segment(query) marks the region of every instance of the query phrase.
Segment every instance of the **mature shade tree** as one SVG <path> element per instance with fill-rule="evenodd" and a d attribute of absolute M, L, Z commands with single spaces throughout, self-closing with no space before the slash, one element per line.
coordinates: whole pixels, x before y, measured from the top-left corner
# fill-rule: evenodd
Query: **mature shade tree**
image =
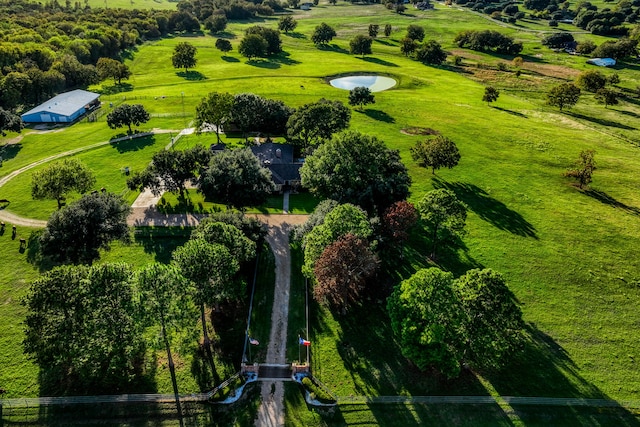
<path fill-rule="evenodd" d="M 491 86 L 489 86 L 485 88 L 485 89 L 482 100 L 483 102 L 487 102 L 487 106 L 488 105 L 493 102 L 494 102 L 498 99 L 500 92 L 495 88 Z"/>
<path fill-rule="evenodd" d="M 416 205 L 426 230 L 429 234 L 432 242 L 432 249 L 431 258 L 435 258 L 438 245 L 440 243 L 462 234 L 464 230 L 467 214 L 467 207 L 463 202 L 459 201 L 453 192 L 447 189 L 437 189 L 427 193 Z"/>
<path fill-rule="evenodd" d="M 391 243 L 400 245 L 400 252 L 403 253 L 403 244 L 409 237 L 409 231 L 416 225 L 419 218 L 418 212 L 414 205 L 404 199 L 396 202 L 386 209 L 381 219 L 382 227 L 382 235 Z"/>
<path fill-rule="evenodd" d="M 384 30 L 384 34 L 387 38 L 388 37 L 391 35 L 392 31 L 392 26 L 389 24 L 385 24 Z"/>
<path fill-rule="evenodd" d="M 164 190 L 172 192 L 178 192 L 181 198 L 184 198 L 184 192 L 186 189 L 186 183 L 191 180 L 194 181 L 199 170 L 207 165 L 211 156 L 209 150 L 200 145 L 184 150 L 162 150 L 153 154 L 152 161 L 142 172 L 134 173 L 127 181 L 128 187 L 132 190 L 142 190 L 148 187 L 154 195 L 161 195 Z"/>
<path fill-rule="evenodd" d="M 267 234 L 267 226 L 261 222 L 257 218 L 246 216 L 239 212 L 225 211 L 211 213 L 199 223 L 199 227 L 204 227 L 209 222 L 222 222 L 226 224 L 232 225 L 242 231 L 243 234 L 258 246 L 263 241 Z"/>
<path fill-rule="evenodd" d="M 344 204 L 336 207 L 329 212 L 325 217 L 323 222 L 312 229 L 305 237 L 303 241 L 304 251 L 304 264 L 302 270 L 305 275 L 310 278 L 314 277 L 314 271 L 315 263 L 322 254 L 327 246 L 346 234 L 351 234 L 363 239 L 368 239 L 373 233 L 372 227 L 365 212 L 360 208 L 351 204 Z"/>
<path fill-rule="evenodd" d="M 568 44 L 575 42 L 573 35 L 571 33 L 563 32 L 555 32 L 545 36 L 542 40 L 542 44 L 549 47 L 554 49 L 563 48 Z"/>
<path fill-rule="evenodd" d="M 498 273 L 490 269 L 475 269 L 469 271 L 453 283 L 453 288 L 459 299 L 462 314 L 461 325 L 460 356 L 462 361 L 475 368 L 488 369 L 497 369 L 502 367 L 521 351 L 523 346 L 525 325 L 522 317 L 522 313 L 514 295 L 507 286 L 503 277 Z"/>
<path fill-rule="evenodd" d="M 564 174 L 564 176 L 576 179 L 581 189 L 589 185 L 592 181 L 593 172 L 597 169 L 596 164 L 594 159 L 595 155 L 595 150 L 582 150 L 579 157 L 575 164 L 574 168 L 567 170 Z"/>
<path fill-rule="evenodd" d="M 267 43 L 266 54 L 268 56 L 276 54 L 282 52 L 282 42 L 280 36 L 280 32 L 277 30 L 258 25 L 247 28 L 245 32 L 246 35 L 254 34 L 263 37 Z"/>
<path fill-rule="evenodd" d="M 416 41 L 408 37 L 404 37 L 400 42 L 400 47 L 401 53 L 403 53 L 406 57 L 411 56 L 415 52 L 419 45 Z"/>
<path fill-rule="evenodd" d="M 147 325 L 160 325 L 162 339 L 167 353 L 167 357 L 178 413 L 181 418 L 182 414 L 175 371 L 175 367 L 172 356 L 170 342 L 170 338 L 172 330 L 180 330 L 189 325 L 192 311 L 189 286 L 188 281 L 181 274 L 177 266 L 158 263 L 153 263 L 145 266 L 136 272 L 136 279 L 139 301 L 142 317 Z"/>
<path fill-rule="evenodd" d="M 132 125 L 139 126 L 140 124 L 148 122 L 150 120 L 150 116 L 142 104 L 127 104 L 123 103 L 116 107 L 109 113 L 108 113 L 106 118 L 108 126 L 113 129 L 116 129 L 127 125 L 129 133 L 132 133 Z"/>
<path fill-rule="evenodd" d="M 356 55 L 360 55 L 364 58 L 365 55 L 373 53 L 372 52 L 371 48 L 373 40 L 371 37 L 363 35 L 356 35 L 350 42 L 350 53 Z"/>
<path fill-rule="evenodd" d="M 78 160 L 72 158 L 56 162 L 49 165 L 43 169 L 32 174 L 31 192 L 33 199 L 39 200 L 46 199 L 53 199 L 57 201 L 58 209 L 62 207 L 63 202 L 69 193 L 75 191 L 79 193 L 84 193 L 90 190 L 96 184 L 96 179 L 93 173 L 88 167 Z"/>
<path fill-rule="evenodd" d="M 441 46 L 437 41 L 433 40 L 429 40 L 417 48 L 415 52 L 415 56 L 417 60 L 426 64 L 435 65 L 439 65 L 445 62 L 447 56 L 447 52 L 443 50 Z"/>
<path fill-rule="evenodd" d="M 99 249 L 109 249 L 109 243 L 114 240 L 129 241 L 129 231 L 126 220 L 131 211 L 130 207 L 122 197 L 112 193 L 102 192 L 87 195 L 61 209 L 54 212 L 50 217 L 44 230 L 39 239 L 41 253 L 58 262 L 78 264 L 83 263 L 89 264 L 99 258 Z"/>
<path fill-rule="evenodd" d="M 257 129 L 257 123 L 260 119 L 261 114 L 264 109 L 264 98 L 261 97 L 252 93 L 242 93 L 234 95 L 234 102 L 231 114 L 231 121 L 234 122 L 242 131 L 244 137 L 248 131 Z"/>
<path fill-rule="evenodd" d="M 194 68 L 197 63 L 196 54 L 198 49 L 190 43 L 186 42 L 180 42 L 175 46 L 172 56 L 172 63 L 174 68 L 184 68 L 187 73 L 189 68 Z"/>
<path fill-rule="evenodd" d="M 412 24 L 407 27 L 407 33 L 406 37 L 415 41 L 420 42 L 424 39 L 425 35 L 425 31 L 423 27 L 422 27 L 418 25 Z"/>
<path fill-rule="evenodd" d="M 294 30 L 297 26 L 297 22 L 292 16 L 288 15 L 281 17 L 278 22 L 278 29 L 287 33 Z"/>
<path fill-rule="evenodd" d="M 258 34 L 247 34 L 241 41 L 239 45 L 238 50 L 240 54 L 246 57 L 250 60 L 257 57 L 263 57 L 267 56 L 268 43 L 265 38 Z"/>
<path fill-rule="evenodd" d="M 458 149 L 455 143 L 448 138 L 441 135 L 422 141 L 417 142 L 415 146 L 410 149 L 413 160 L 417 162 L 420 167 L 432 167 L 432 174 L 435 174 L 435 170 L 444 167 L 451 169 L 457 165 L 461 157 Z"/>
<path fill-rule="evenodd" d="M 371 104 L 375 103 L 375 97 L 369 88 L 363 86 L 359 86 L 349 91 L 349 105 L 354 106 L 359 106 L 361 111 L 362 111 L 364 105 Z"/>
<path fill-rule="evenodd" d="M 368 32 L 369 37 L 374 38 L 376 38 L 378 34 L 379 30 L 379 25 L 377 24 L 370 24 L 369 23 Z"/>
<path fill-rule="evenodd" d="M 196 114 L 194 126 L 199 134 L 205 124 L 212 124 L 216 126 L 216 130 L 217 142 L 220 143 L 220 133 L 223 124 L 230 119 L 234 103 L 234 96 L 228 93 L 211 92 L 207 96 L 203 98 L 199 105 L 196 106 Z"/>
<path fill-rule="evenodd" d="M 269 137 L 272 135 L 286 135 L 287 131 L 287 123 L 294 111 L 293 109 L 286 105 L 283 101 L 268 99 L 263 99 L 260 116 L 255 118 L 259 125 L 258 129 Z"/>
<path fill-rule="evenodd" d="M 601 44 L 591 52 L 593 57 L 599 57 L 601 58 L 606 57 L 620 60 L 637 56 L 638 52 L 638 45 L 640 38 L 637 40 L 623 38 L 616 41 L 608 40 Z"/>
<path fill-rule="evenodd" d="M 317 197 L 334 199 L 342 203 L 352 203 L 360 206 L 371 213 L 382 213 L 385 209 L 396 201 L 406 199 L 411 181 L 406 168 L 400 159 L 398 150 L 389 150 L 382 141 L 376 138 L 352 131 L 337 135 L 320 146 L 313 154 L 308 157 L 300 170 L 302 185 Z"/>
<path fill-rule="evenodd" d="M 212 244 L 220 244 L 226 247 L 234 258 L 240 262 L 246 262 L 255 258 L 256 254 L 256 243 L 244 235 L 242 231 L 233 225 L 222 222 L 204 221 L 198 225 L 191 235 L 191 239 L 201 239 Z"/>
<path fill-rule="evenodd" d="M 5 110 L 2 108 L 0 108 L 0 135 L 5 136 L 7 131 L 16 132 L 20 133 L 23 128 L 24 128 L 24 124 L 20 116 L 17 115 Z"/>
<path fill-rule="evenodd" d="M 225 30 L 228 22 L 227 17 L 223 14 L 212 14 L 205 22 L 205 28 L 213 35 L 221 32 Z"/>
<path fill-rule="evenodd" d="M 580 54 L 581 55 L 588 55 L 592 53 L 596 48 L 597 47 L 595 43 L 593 41 L 589 40 L 583 40 L 585 41 L 578 42 L 576 46 L 576 52 Z"/>
<path fill-rule="evenodd" d="M 547 104 L 549 105 L 558 107 L 561 111 L 565 108 L 571 108 L 577 103 L 580 97 L 580 88 L 571 83 L 563 83 L 554 87 L 553 87 L 547 95 Z"/>
<path fill-rule="evenodd" d="M 100 58 L 96 65 L 96 69 L 101 79 L 113 78 L 115 84 L 121 84 L 121 79 L 128 79 L 131 75 L 131 71 L 128 66 L 124 64 L 119 61 L 109 58 Z"/>
<path fill-rule="evenodd" d="M 309 232 L 315 227 L 323 223 L 326 215 L 339 205 L 337 201 L 329 199 L 325 199 L 320 202 L 304 223 L 294 228 L 293 235 L 292 233 L 293 240 L 302 241 Z"/>
<path fill-rule="evenodd" d="M 577 77 L 575 83 L 578 87 L 587 91 L 595 93 L 599 90 L 604 88 L 607 84 L 607 80 L 606 76 L 602 73 L 598 71 L 593 70 L 589 70 L 582 73 Z"/>
<path fill-rule="evenodd" d="M 387 306 L 393 331 L 398 338 L 402 354 L 423 371 L 430 367 L 434 367 L 450 378 L 458 376 L 460 369 L 458 343 L 458 330 L 461 324 L 461 317 L 458 300 L 451 286 L 453 275 L 437 268 L 421 269 L 408 279 L 399 284 L 388 299 Z"/>
<path fill-rule="evenodd" d="M 223 202 L 229 206 L 242 210 L 248 206 L 258 206 L 265 202 L 269 194 L 275 189 L 269 169 L 263 167 L 257 157 L 252 153 L 250 149 L 226 150 L 213 156 L 207 168 L 201 172 L 198 181 L 198 187 L 200 192 L 210 199 Z"/>
<path fill-rule="evenodd" d="M 330 138 L 334 133 L 339 132 L 348 128 L 351 116 L 351 110 L 338 100 L 333 101 L 321 99 L 317 102 L 303 105 L 294 111 L 287 121 L 287 134 L 289 139 L 294 143 L 306 148 L 321 142 L 321 140 Z"/>
<path fill-rule="evenodd" d="M 230 41 L 226 39 L 224 39 L 218 38 L 220 39 L 216 39 L 215 46 L 216 48 L 224 53 L 230 52 L 232 49 L 232 45 Z"/>
<path fill-rule="evenodd" d="M 314 272 L 316 282 L 313 287 L 313 294 L 315 299 L 322 304 L 328 305 L 332 310 L 344 313 L 351 307 L 359 303 L 368 280 L 372 278 L 378 269 L 378 260 L 366 240 L 351 234 L 347 234 L 340 237 L 334 242 L 328 245 L 315 263 Z"/>
<path fill-rule="evenodd" d="M 60 394 L 119 394 L 125 392 L 141 380 L 144 370 L 144 342 L 141 323 L 137 321 L 138 310 L 134 298 L 131 268 L 123 262 L 91 266 L 67 266 L 57 267 L 33 281 L 25 300 L 26 309 L 24 349 L 40 366 L 45 393 Z"/>
<path fill-rule="evenodd" d="M 454 41 L 460 48 L 467 48 L 478 51 L 484 51 L 494 49 L 498 53 L 510 55 L 516 55 L 522 51 L 523 45 L 521 42 L 514 42 L 513 38 L 502 34 L 493 30 L 466 30 L 457 34 Z"/>
<path fill-rule="evenodd" d="M 329 44 L 336 35 L 336 31 L 331 27 L 327 24 L 323 22 L 316 27 L 311 37 L 312 42 L 317 46 L 325 46 Z"/>
<path fill-rule="evenodd" d="M 207 305 L 217 304 L 224 300 L 230 300 L 240 298 L 244 291 L 244 283 L 233 279 L 239 269 L 238 261 L 233 257 L 227 248 L 219 244 L 212 244 L 200 239 L 192 239 L 176 249 L 172 256 L 182 275 L 192 282 L 194 289 L 194 301 L 200 309 L 201 321 L 203 330 L 204 344 L 212 370 L 215 374 L 215 368 L 211 352 L 210 341 L 207 326 L 205 309 Z"/>
<path fill-rule="evenodd" d="M 618 98 L 618 92 L 610 89 L 604 88 L 597 90 L 595 97 L 596 101 L 601 104 L 604 104 L 606 109 L 610 105 L 616 105 L 619 103 Z"/>

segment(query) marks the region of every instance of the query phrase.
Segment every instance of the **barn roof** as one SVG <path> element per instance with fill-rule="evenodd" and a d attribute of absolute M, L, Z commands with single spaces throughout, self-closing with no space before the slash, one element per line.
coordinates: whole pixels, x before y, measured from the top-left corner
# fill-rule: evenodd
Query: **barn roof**
<path fill-rule="evenodd" d="M 612 58 L 594 58 L 586 61 L 588 62 L 586 63 L 595 65 L 600 66 L 608 67 L 616 65 L 616 60 Z"/>
<path fill-rule="evenodd" d="M 63 116 L 70 116 L 87 105 L 99 98 L 100 94 L 99 94 L 78 89 L 72 91 L 60 94 L 49 100 L 37 106 L 23 114 L 23 116 L 40 113 L 57 114 Z"/>

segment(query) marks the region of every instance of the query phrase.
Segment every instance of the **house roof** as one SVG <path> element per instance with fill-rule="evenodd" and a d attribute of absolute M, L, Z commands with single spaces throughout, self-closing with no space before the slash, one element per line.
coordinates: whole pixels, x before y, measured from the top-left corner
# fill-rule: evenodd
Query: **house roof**
<path fill-rule="evenodd" d="M 289 164 L 294 163 L 294 157 L 293 146 L 290 144 L 281 144 L 271 142 L 251 147 L 253 153 L 261 162 L 265 166 L 277 164 Z"/>
<path fill-rule="evenodd" d="M 21 115 L 26 116 L 32 114 L 47 113 L 52 114 L 56 114 L 64 116 L 70 116 L 87 105 L 99 98 L 100 94 L 99 94 L 78 89 L 72 91 L 60 94 Z"/>
<path fill-rule="evenodd" d="M 301 163 L 293 163 L 289 164 L 272 164 L 267 167 L 272 173 L 272 179 L 274 183 L 278 185 L 282 185 L 290 181 L 300 181 L 300 173 L 299 171 L 302 165 Z"/>

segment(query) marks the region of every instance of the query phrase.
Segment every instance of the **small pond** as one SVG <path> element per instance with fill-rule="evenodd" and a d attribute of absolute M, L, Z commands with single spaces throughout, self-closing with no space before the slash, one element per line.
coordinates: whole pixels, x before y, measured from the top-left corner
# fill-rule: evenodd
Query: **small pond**
<path fill-rule="evenodd" d="M 334 79 L 329 82 L 334 87 L 341 89 L 348 90 L 363 86 L 368 88 L 373 92 L 380 92 L 391 88 L 397 84 L 396 80 L 388 77 L 372 75 L 360 75 L 356 76 L 351 76 Z"/>

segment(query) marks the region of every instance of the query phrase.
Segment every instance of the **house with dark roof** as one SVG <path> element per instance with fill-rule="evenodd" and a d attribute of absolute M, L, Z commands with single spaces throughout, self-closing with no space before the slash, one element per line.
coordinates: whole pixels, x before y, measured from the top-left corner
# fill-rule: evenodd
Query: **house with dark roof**
<path fill-rule="evenodd" d="M 272 174 L 272 179 L 278 191 L 282 191 L 285 187 L 296 188 L 300 186 L 300 174 L 299 170 L 302 165 L 302 160 L 294 158 L 294 145 L 269 142 L 251 147 L 251 151 L 260 161 L 262 165 L 270 170 Z"/>
<path fill-rule="evenodd" d="M 63 93 L 43 103 L 21 115 L 22 120 L 26 123 L 71 123 L 83 115 L 99 107 L 100 103 L 99 98 L 100 94 L 90 92 L 78 89 L 73 91 Z"/>

